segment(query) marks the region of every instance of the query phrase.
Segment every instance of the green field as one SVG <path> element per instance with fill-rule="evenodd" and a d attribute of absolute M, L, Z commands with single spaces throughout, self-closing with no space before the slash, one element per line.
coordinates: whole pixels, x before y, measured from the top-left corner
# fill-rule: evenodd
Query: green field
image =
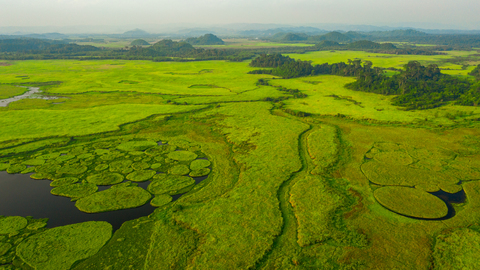
<path fill-rule="evenodd" d="M 14 86 L 8 85 L 0 85 L 0 99 L 5 99 L 20 95 L 21 95 L 27 91 L 29 90 L 26 88 L 22 88 Z"/>
<path fill-rule="evenodd" d="M 480 136 L 478 107 L 449 105 L 427 110 L 406 111 L 391 104 L 391 96 L 349 90 L 343 86 L 356 78 L 327 75 L 284 79 L 269 75 L 252 75 L 248 62 L 204 61 L 186 62 L 161 62 L 114 60 L 85 61 L 63 60 L 11 61 L 11 65 L 0 66 L 0 81 L 10 90 L 15 85 L 39 85 L 44 94 L 60 97 L 54 100 L 27 99 L 14 102 L 0 110 L 0 171 L 11 173 L 33 173 L 30 178 L 51 180 L 52 194 L 71 197 L 80 211 L 95 213 L 130 208 L 150 204 L 157 208 L 148 216 L 126 222 L 112 235 L 110 226 L 104 222 L 90 222 L 45 229 L 45 221 L 26 217 L 0 217 L 0 269 L 126 269 L 457 269 L 474 269 L 478 266 L 480 205 Z M 312 61 L 316 64 L 362 59 L 372 61 L 374 66 L 400 68 L 409 61 L 417 60 L 424 64 L 437 63 L 446 73 L 464 76 L 474 67 L 462 68 L 463 62 L 452 63 L 452 58 L 472 56 L 476 52 L 452 51 L 440 56 L 391 55 L 349 51 L 290 54 L 292 58 Z M 446 203 L 438 193 L 465 196 L 466 200 Z M 264 46 L 257 42 L 227 40 L 227 46 Z M 207 178 L 197 184 L 191 177 L 202 175 Z M 297 89 L 307 97 L 296 95 L 284 89 Z M 266 79 L 270 85 L 257 85 L 258 79 Z M 138 183 L 148 183 L 148 188 L 142 188 Z"/>

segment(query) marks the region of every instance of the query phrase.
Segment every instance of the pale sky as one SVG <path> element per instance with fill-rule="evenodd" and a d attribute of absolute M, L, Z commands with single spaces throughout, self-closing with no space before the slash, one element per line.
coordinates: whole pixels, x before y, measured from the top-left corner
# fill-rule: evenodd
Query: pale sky
<path fill-rule="evenodd" d="M 480 0 L 337 0 L 0 0 L 0 27 L 15 26 L 63 26 L 86 25 L 120 25 L 190 23 L 215 24 L 242 23 L 271 23 L 292 24 L 315 23 L 367 24 L 376 25 L 391 25 L 401 23 L 437 23 L 467 29 L 480 29 Z"/>

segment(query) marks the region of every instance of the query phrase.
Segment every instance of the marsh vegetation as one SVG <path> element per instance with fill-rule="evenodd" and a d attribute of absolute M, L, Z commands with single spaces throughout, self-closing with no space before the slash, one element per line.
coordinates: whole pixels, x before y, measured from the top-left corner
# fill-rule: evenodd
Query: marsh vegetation
<path fill-rule="evenodd" d="M 320 51 L 288 55 L 231 51 L 222 52 L 196 48 L 185 42 L 164 41 L 148 47 L 131 50 L 126 54 L 151 57 L 186 57 L 249 56 L 253 61 L 236 62 L 220 61 L 159 62 L 142 60 L 56 60 L 12 61 L 0 67 L 1 92 L 6 98 L 22 94 L 15 85 L 40 87 L 44 95 L 62 97 L 56 100 L 26 99 L 14 101 L 0 110 L 0 184 L 9 177 L 25 177 L 23 185 L 45 185 L 37 191 L 61 204 L 68 205 L 70 213 L 92 217 L 82 222 L 73 218 L 65 224 L 49 223 L 47 214 L 0 213 L 0 266 L 7 269 L 148 269 L 432 269 L 473 269 L 478 265 L 480 205 L 480 110 L 477 106 L 478 67 L 469 63 L 480 60 L 474 51 L 451 51 L 428 55 L 396 55 L 352 50 Z M 135 212 L 119 226 L 106 222 L 102 215 L 122 213 Z"/>

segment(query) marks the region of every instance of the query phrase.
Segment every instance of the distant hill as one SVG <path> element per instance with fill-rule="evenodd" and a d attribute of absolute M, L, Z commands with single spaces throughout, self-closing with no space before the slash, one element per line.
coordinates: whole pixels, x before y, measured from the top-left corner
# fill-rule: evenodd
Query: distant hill
<path fill-rule="evenodd" d="M 142 39 L 137 39 L 131 42 L 132 47 L 133 46 L 144 46 L 149 45 L 151 44 L 146 41 Z"/>
<path fill-rule="evenodd" d="M 193 45 L 224 45 L 224 41 L 216 36 L 212 34 L 206 34 L 197 38 L 188 38 L 184 41 L 186 42 Z"/>
<path fill-rule="evenodd" d="M 122 34 L 123 37 L 132 37 L 130 38 L 141 37 L 150 36 L 150 33 L 147 32 L 143 30 L 139 29 L 133 29 L 135 30 L 128 31 Z"/>

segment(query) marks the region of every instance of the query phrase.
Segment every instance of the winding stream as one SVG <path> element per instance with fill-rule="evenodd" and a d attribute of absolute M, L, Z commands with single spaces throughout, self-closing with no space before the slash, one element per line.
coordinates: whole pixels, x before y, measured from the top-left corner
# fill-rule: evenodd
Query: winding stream
<path fill-rule="evenodd" d="M 6 99 L 0 99 L 0 107 L 7 107 L 10 103 L 24 99 L 29 98 L 45 99 L 46 100 L 58 99 L 58 97 L 49 97 L 37 95 L 35 94 L 39 94 L 41 92 L 39 87 L 29 87 L 29 91 L 21 95 Z"/>

